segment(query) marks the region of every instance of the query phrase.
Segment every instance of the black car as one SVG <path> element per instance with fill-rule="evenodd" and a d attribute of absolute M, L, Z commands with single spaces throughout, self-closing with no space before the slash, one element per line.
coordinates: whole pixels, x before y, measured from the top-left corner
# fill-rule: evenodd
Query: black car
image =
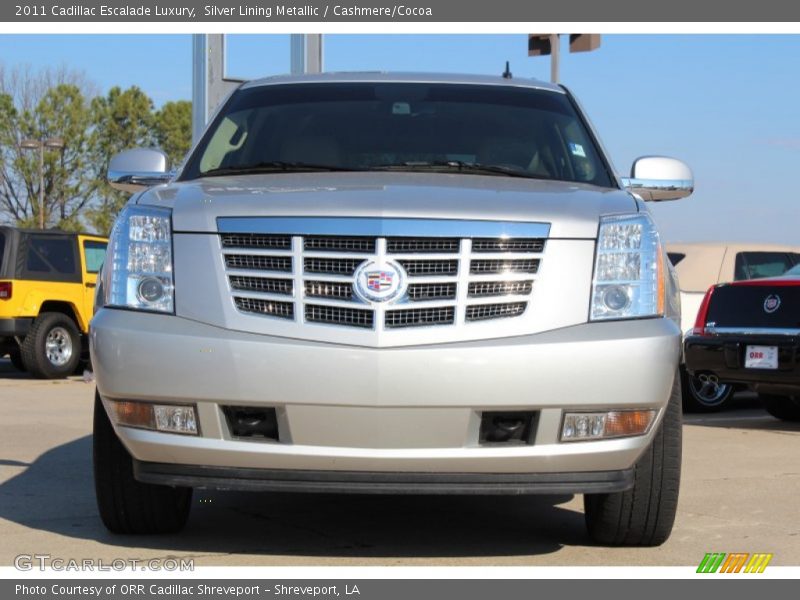
<path fill-rule="evenodd" d="M 778 419 L 800 422 L 800 268 L 795 268 L 780 277 L 721 284 L 709 288 L 699 311 L 695 327 L 684 343 L 686 367 L 693 375 L 714 378 L 722 382 L 744 384 L 757 393 L 767 411 Z"/>

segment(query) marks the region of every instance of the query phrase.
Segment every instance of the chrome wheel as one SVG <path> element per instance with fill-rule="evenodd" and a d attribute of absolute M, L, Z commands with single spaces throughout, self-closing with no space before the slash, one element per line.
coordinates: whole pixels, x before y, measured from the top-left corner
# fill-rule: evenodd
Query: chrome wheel
<path fill-rule="evenodd" d="M 64 327 L 57 326 L 50 330 L 47 335 L 45 343 L 45 353 L 48 360 L 52 365 L 59 367 L 66 365 L 71 359 L 73 352 L 73 344 L 72 339 L 68 331 Z"/>
<path fill-rule="evenodd" d="M 731 388 L 729 384 L 721 383 L 715 375 L 702 374 L 690 378 L 690 390 L 696 401 L 701 404 L 708 407 L 713 407 L 722 404 L 727 400 L 731 393 Z"/>

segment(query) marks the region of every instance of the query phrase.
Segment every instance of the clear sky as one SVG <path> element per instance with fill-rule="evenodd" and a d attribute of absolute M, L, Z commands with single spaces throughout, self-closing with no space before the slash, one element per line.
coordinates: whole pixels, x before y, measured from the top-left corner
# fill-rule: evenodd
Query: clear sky
<path fill-rule="evenodd" d="M 593 120 L 619 172 L 626 173 L 635 157 L 646 154 L 665 154 L 684 159 L 695 171 L 697 193 L 685 200 L 659 205 L 652 209 L 668 241 L 732 238 L 800 244 L 800 191 L 791 183 L 800 166 L 800 36 L 662 35 L 604 35 L 600 50 L 588 54 L 562 54 L 562 82 L 573 89 Z M 171 99 L 191 99 L 191 41 L 188 35 L 128 35 L 0 35 L 0 60 L 8 69 L 24 63 L 36 67 L 65 65 L 83 71 L 103 91 L 112 86 L 140 85 L 158 105 Z M 330 70 L 413 70 L 501 74 L 507 59 L 515 76 L 549 79 L 549 59 L 527 57 L 526 35 L 330 35 L 325 37 L 325 69 Z M 228 40 L 228 73 L 247 78 L 289 71 L 289 35 L 233 35 Z"/>

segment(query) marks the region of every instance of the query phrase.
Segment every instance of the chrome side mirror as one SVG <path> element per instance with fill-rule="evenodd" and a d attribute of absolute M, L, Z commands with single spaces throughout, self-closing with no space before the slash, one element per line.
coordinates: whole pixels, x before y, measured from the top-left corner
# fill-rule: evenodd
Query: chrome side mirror
<path fill-rule="evenodd" d="M 631 171 L 631 177 L 622 179 L 623 186 L 630 191 L 640 196 L 646 201 L 663 201 L 680 199 L 691 195 L 694 190 L 694 183 L 693 174 L 689 166 L 679 160 L 667 157 L 657 156 L 648 156 L 635 159 Z"/>
<path fill-rule="evenodd" d="M 167 183 L 172 179 L 174 173 L 169 171 L 169 159 L 163 151 L 156 149 L 142 148 L 124 151 L 116 155 L 111 159 L 107 175 L 108 182 L 114 189 L 125 192 L 134 193 L 152 186 Z"/>

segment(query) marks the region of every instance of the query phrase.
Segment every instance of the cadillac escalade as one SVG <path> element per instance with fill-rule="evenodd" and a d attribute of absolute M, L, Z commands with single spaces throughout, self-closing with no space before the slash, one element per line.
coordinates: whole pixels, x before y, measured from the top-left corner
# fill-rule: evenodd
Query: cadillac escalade
<path fill-rule="evenodd" d="M 118 533 L 174 532 L 185 526 L 194 488 L 375 494 L 584 494 L 587 529 L 594 540 L 608 545 L 658 545 L 669 537 L 675 516 L 680 475 L 681 427 L 679 303 L 674 275 L 645 202 L 677 199 L 692 193 L 692 171 L 676 159 L 648 156 L 634 162 L 630 179 L 618 176 L 575 97 L 564 87 L 538 81 L 485 76 L 360 73 L 270 78 L 244 84 L 224 102 L 179 170 L 171 173 L 163 152 L 143 148 L 118 155 L 110 165 L 109 182 L 134 194 L 116 221 L 98 288 L 90 338 L 97 385 L 94 430 L 94 467 L 99 512 L 107 528 Z"/>

